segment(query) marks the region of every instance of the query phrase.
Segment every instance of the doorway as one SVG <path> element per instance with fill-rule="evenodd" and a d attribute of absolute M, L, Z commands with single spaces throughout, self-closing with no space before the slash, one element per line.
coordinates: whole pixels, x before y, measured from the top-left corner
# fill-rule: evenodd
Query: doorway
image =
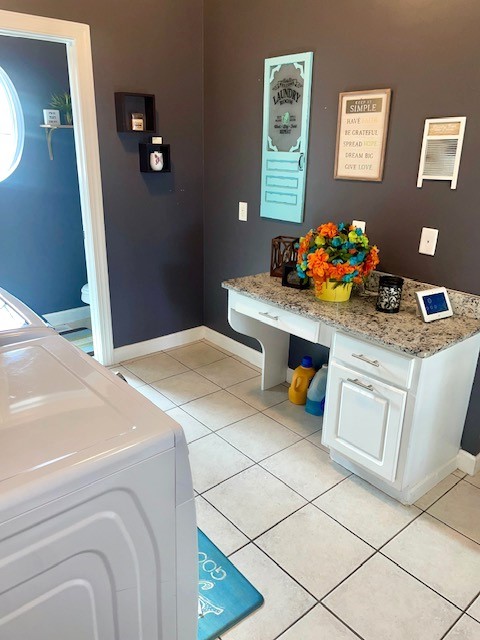
<path fill-rule="evenodd" d="M 0 35 L 18 38 L 24 38 L 64 44 L 66 48 L 73 120 L 75 124 L 73 130 L 82 222 L 83 226 L 85 257 L 93 336 L 93 346 L 96 359 L 103 364 L 108 365 L 113 363 L 113 341 L 108 276 L 102 194 L 91 52 L 90 37 L 88 25 L 60 20 L 0 10 Z"/>

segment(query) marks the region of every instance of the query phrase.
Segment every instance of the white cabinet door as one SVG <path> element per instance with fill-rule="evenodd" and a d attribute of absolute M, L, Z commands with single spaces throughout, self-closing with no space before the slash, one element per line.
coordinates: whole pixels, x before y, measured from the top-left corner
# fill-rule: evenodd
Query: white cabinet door
<path fill-rule="evenodd" d="M 323 424 L 323 441 L 325 445 L 365 468 L 390 481 L 395 480 L 407 393 L 406 392 L 342 366 L 334 362 L 330 365 L 325 416 Z"/>

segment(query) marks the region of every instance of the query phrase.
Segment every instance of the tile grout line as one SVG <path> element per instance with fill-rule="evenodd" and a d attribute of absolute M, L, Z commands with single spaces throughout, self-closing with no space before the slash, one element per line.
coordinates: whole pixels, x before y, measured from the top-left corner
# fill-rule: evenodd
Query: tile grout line
<path fill-rule="evenodd" d="M 252 544 L 263 553 L 282 571 L 287 575 L 306 592 L 310 595 L 320 604 L 343 624 L 353 632 L 357 637 L 362 638 L 332 611 L 330 611 L 323 601 L 331 593 L 340 586 L 343 582 L 349 578 L 368 561 L 378 554 L 392 563 L 405 573 L 446 601 L 456 608 L 460 613 L 460 615 L 442 637 L 444 639 L 462 616 L 466 615 L 471 619 L 476 621 L 467 611 L 475 601 L 478 595 L 474 597 L 464 610 L 462 609 L 450 600 L 425 583 L 386 555 L 382 550 L 387 545 L 395 538 L 425 513 L 440 522 L 445 526 L 455 531 L 469 540 L 478 545 L 477 541 L 473 540 L 461 532 L 458 531 L 440 519 L 429 513 L 428 510 L 435 504 L 445 496 L 464 479 L 458 476 L 455 476 L 458 478 L 457 482 L 425 509 L 417 506 L 420 511 L 415 518 L 414 518 L 377 549 L 354 532 L 331 516 L 318 506 L 313 504 L 313 501 L 333 489 L 350 476 L 344 478 L 334 485 L 311 500 L 308 500 L 296 490 L 291 487 L 285 482 L 267 469 L 262 466 L 261 463 L 281 452 L 304 440 L 308 440 L 314 433 L 318 433 L 320 429 L 306 436 L 302 436 L 292 429 L 275 419 L 265 414 L 265 411 L 285 401 L 283 400 L 262 410 L 258 409 L 241 398 L 230 392 L 227 387 L 220 387 L 218 390 L 187 402 L 183 404 L 187 404 L 192 401 L 217 393 L 221 390 L 227 391 L 231 395 L 239 399 L 258 413 L 265 415 L 293 433 L 298 436 L 300 436 L 296 442 L 273 453 L 257 462 L 229 442 L 219 434 L 217 435 L 247 458 L 253 462 L 252 465 L 225 479 L 201 493 L 197 494 L 200 496 L 218 513 L 222 516 L 243 535 L 247 538 L 248 542 L 229 554 L 230 556 L 245 548 L 250 544 Z M 282 522 L 305 507 L 307 504 L 311 504 L 334 521 L 373 549 L 375 551 L 352 572 L 341 581 L 331 590 L 320 599 L 318 599 L 311 593 L 299 582 L 284 569 L 280 564 L 270 557 L 268 553 L 261 548 L 256 542 L 263 535 L 277 526 Z M 254 467 L 257 466 L 281 482 L 288 488 L 296 493 L 300 497 L 306 501 L 306 503 L 258 535 L 253 538 L 251 538 L 242 531 L 206 498 L 204 494 L 228 480 L 245 471 Z M 212 433 L 216 433 L 229 426 L 236 424 L 245 418 L 240 419 L 226 425 L 215 431 L 186 411 L 189 416 L 196 420 L 211 432 L 192 441 L 193 442 L 201 439 Z M 316 606 L 316 604 L 285 629 L 275 638 L 278 638 L 305 616 Z M 177 404 L 167 396 L 153 386 L 153 383 L 149 383 L 145 382 L 145 383 L 161 394 L 169 400 L 174 403 L 176 407 L 181 408 L 182 404 Z M 213 362 L 218 362 L 229 357 L 231 357 L 238 361 L 235 357 L 231 355 L 229 356 L 225 351 L 225 358 L 220 358 Z M 239 384 L 253 378 L 248 378 L 235 384 Z M 198 373 L 214 384 L 214 382 L 202 374 Z M 476 486 L 466 480 L 465 482 L 476 488 Z M 131 374 L 136 375 L 134 372 L 125 367 Z M 191 371 L 196 371 L 190 367 L 186 367 Z M 321 450 L 324 450 L 313 443 L 312 444 Z M 135 376 L 140 380 L 144 382 L 139 376 Z M 124 366 L 124 364 L 120 362 L 120 366 Z M 252 414 L 253 415 L 246 418 L 255 416 L 257 414 Z M 179 361 L 183 366 L 187 366 Z M 241 362 L 241 364 L 250 365 Z M 209 365 L 200 365 L 204 367 Z M 181 345 L 185 346 L 189 345 Z"/>
<path fill-rule="evenodd" d="M 399 564 L 399 563 L 383 553 L 380 549 L 378 552 L 379 555 L 391 562 L 405 573 L 427 588 L 446 601 L 450 604 L 462 614 L 466 611 L 451 600 L 446 596 L 442 594 L 434 588 L 412 573 Z"/>
<path fill-rule="evenodd" d="M 438 592 L 429 585 L 425 583 L 416 576 L 412 574 L 380 551 L 386 544 L 392 540 L 404 530 L 413 522 L 421 516 L 425 511 L 421 510 L 417 516 L 385 543 L 377 549 L 372 545 L 353 532 L 327 513 L 320 509 L 319 510 L 338 524 L 372 548 L 373 553 L 369 556 L 357 567 L 336 585 L 326 594 L 320 599 L 316 598 L 317 602 L 323 605 L 336 617 L 338 616 L 326 606 L 323 600 L 334 591 L 344 582 L 360 569 L 365 564 L 369 561 L 376 555 L 380 555 L 397 566 L 402 571 L 411 577 L 441 598 L 446 601 L 454 607 L 460 612 L 460 617 L 466 613 L 466 611 L 477 598 L 475 597 L 465 610 L 463 610 L 446 597 Z M 268 551 L 261 548 L 256 542 L 259 538 L 295 513 L 302 509 L 307 505 L 304 505 L 293 512 L 257 536 L 251 539 L 249 538 L 252 544 L 253 544 L 258 548 L 285 573 L 291 578 L 313 597 L 315 597 L 312 593 L 293 576 L 273 558 L 269 555 Z M 341 618 L 337 618 L 344 624 L 349 628 Z M 320 508 L 310 502 L 309 502 L 313 507 Z M 242 548 L 249 545 L 246 543 Z M 346 479 L 345 477 L 338 484 Z M 454 623 L 458 622 L 459 617 Z"/>
<path fill-rule="evenodd" d="M 467 610 L 464 615 L 468 616 L 468 618 L 469 618 L 480 624 L 480 620 L 478 620 L 471 615 L 473 614 L 469 614 Z"/>
<path fill-rule="evenodd" d="M 329 607 L 324 603 L 325 599 L 345 582 L 376 555 L 379 554 L 377 550 L 373 549 L 373 553 L 362 561 L 358 567 L 357 567 L 342 579 L 338 584 L 333 587 L 325 594 L 317 601 L 327 608 Z"/>
<path fill-rule="evenodd" d="M 440 640 L 444 640 L 448 635 L 450 632 L 456 625 L 463 616 L 465 614 L 461 614 L 453 623 L 441 637 Z"/>
<path fill-rule="evenodd" d="M 254 416 L 258 413 L 261 413 L 255 409 L 255 413 L 253 413 L 249 416 L 242 418 L 237 419 L 232 422 L 222 426 L 214 430 L 197 417 L 192 414 L 186 409 L 183 407 L 191 402 L 195 402 L 195 400 L 183 404 L 185 405 L 179 405 L 187 414 L 195 419 L 203 425 L 210 429 L 214 434 L 221 430 L 229 426 L 236 424 L 241 421 Z M 252 408 L 251 405 L 246 405 Z M 214 393 L 219 393 L 218 391 Z M 201 399 L 203 398 L 198 398 Z"/>
<path fill-rule="evenodd" d="M 228 390 L 232 387 L 252 379 L 255 377 L 259 377 L 257 371 L 257 376 L 253 376 L 241 381 L 228 386 L 229 387 L 222 387 L 211 380 L 196 370 L 188 366 L 175 358 L 174 359 L 178 362 L 184 366 L 189 370 L 187 371 L 167 376 L 158 380 L 147 382 L 133 371 L 129 369 L 124 363 L 119 363 L 121 364 L 117 366 L 124 366 L 131 373 L 145 384 L 139 386 L 143 386 L 147 385 L 159 393 L 176 406 L 182 408 L 187 404 L 206 397 L 215 393 L 219 393 L 221 391 L 225 391 L 234 397 L 243 402 L 253 409 L 258 413 L 261 413 L 272 420 L 273 420 L 282 426 L 298 436 L 302 439 L 306 439 L 323 428 L 320 428 L 307 436 L 303 436 L 286 425 L 273 418 L 264 413 L 266 411 L 286 401 L 285 400 L 281 400 L 277 403 L 261 409 L 259 409 L 253 405 L 249 404 L 247 401 Z M 174 377 L 178 375 L 179 376 L 190 371 L 197 373 L 206 379 L 213 384 L 219 387 L 217 390 L 187 401 L 182 403 L 178 403 L 173 400 L 162 391 L 153 386 L 155 384 Z M 192 417 L 215 433 L 221 429 L 241 421 L 247 418 L 242 418 L 226 425 L 214 431 L 213 429 L 197 418 L 191 414 L 186 409 L 182 409 Z M 227 359 L 228 357 L 236 359 L 233 355 L 227 355 L 224 357 L 209 364 L 213 364 L 216 362 Z M 144 356 L 140 358 L 130 361 L 128 361 L 129 363 L 148 358 L 155 354 L 150 354 L 150 356 Z M 169 355 L 166 351 L 155 352 L 158 353 L 163 353 Z M 189 345 L 184 345 L 181 347 L 173 348 L 176 349 L 181 348 Z M 199 369 L 203 366 L 209 366 L 207 365 L 200 365 Z M 198 344 L 199 342 L 194 343 L 189 344 Z M 269 457 L 276 454 L 271 454 Z M 239 363 L 243 364 L 242 362 Z"/>
<path fill-rule="evenodd" d="M 318 601 L 316 597 L 312 594 L 302 585 L 292 576 L 286 572 L 284 568 L 279 565 L 276 561 L 267 554 L 259 547 L 254 543 L 252 538 L 251 538 L 247 535 L 232 522 L 219 510 L 207 499 L 203 493 L 199 493 L 198 495 L 204 499 L 213 509 L 227 520 L 233 526 L 241 533 L 247 538 L 247 542 L 242 546 L 238 549 L 229 555 L 233 555 L 250 544 L 253 544 L 261 553 L 265 553 L 265 554 L 278 568 L 292 579 L 301 589 L 307 593 L 313 598 L 315 602 L 311 608 L 305 613 L 307 613 L 310 611 L 317 605 Z M 259 467 L 261 469 L 267 473 L 268 473 L 274 477 L 278 480 L 282 481 L 272 474 L 267 470 L 262 467 L 255 461 L 254 461 L 248 456 L 243 452 L 238 449 L 224 438 L 221 438 L 226 442 L 231 446 L 232 446 L 243 455 L 245 455 L 248 459 L 252 461 L 254 463 L 249 467 L 246 468 L 248 469 L 244 469 L 236 474 L 233 475 L 214 486 L 205 491 L 206 494 L 209 490 L 214 488 L 223 482 L 224 482 L 228 479 L 230 479 L 236 475 L 238 475 L 244 471 L 252 468 L 255 466 Z M 154 387 L 153 388 L 153 383 L 158 381 L 154 381 L 151 383 L 145 383 L 150 386 L 155 390 L 160 393 L 169 400 L 175 404 L 176 408 L 182 408 L 182 404 L 176 404 L 173 400 Z M 237 398 L 239 399 L 246 404 L 256 411 L 256 413 L 260 413 L 263 415 L 267 415 L 263 413 L 265 410 L 270 408 L 276 405 L 272 405 L 269 407 L 260 411 L 255 407 L 246 402 L 241 398 Z M 306 439 L 307 436 L 303 437 L 299 434 L 290 429 L 288 430 L 294 433 L 298 436 L 300 436 L 298 441 L 296 442 L 300 442 L 302 440 Z M 212 432 L 210 433 L 216 433 L 216 431 L 214 431 L 207 425 L 198 420 L 198 422 L 207 428 Z M 303 499 L 305 500 L 305 498 L 299 494 L 285 483 L 282 483 L 286 486 L 291 490 L 293 491 Z M 242 419 L 239 420 L 234 422 L 224 426 L 225 427 L 221 427 L 218 431 L 226 427 L 241 421 Z M 227 388 L 221 388 L 222 390 L 226 390 L 228 394 L 229 393 L 234 397 L 238 397 L 233 394 L 227 391 Z M 289 429 L 286 426 L 273 419 L 273 420 L 279 424 L 283 427 Z M 211 434 L 205 434 L 205 435 L 195 440 L 199 440 L 203 437 L 205 437 Z M 193 418 L 196 419 L 194 415 L 193 417 L 188 411 L 185 412 Z M 133 375 L 137 375 L 134 372 L 129 370 L 128 367 L 124 367 L 128 369 Z M 204 396 L 200 396 L 202 397 L 206 397 L 209 395 L 213 395 L 211 394 L 207 394 Z M 272 456 L 267 456 L 267 457 L 261 460 L 262 461 Z M 296 512 L 294 510 L 294 512 L 285 517 L 291 517 L 289 516 Z M 284 633 L 286 629 L 282 630 L 282 631 L 280 635 Z M 303 508 L 306 505 L 302 505 L 299 509 Z M 143 381 L 143 379 L 138 376 L 137 376 L 139 379 Z M 191 401 L 193 401 L 198 399 L 200 398 L 196 398 Z M 190 371 L 194 370 L 191 368 L 189 368 Z M 285 400 L 283 400 L 278 403 L 279 404 Z M 188 404 L 189 400 L 187 402 L 183 404 Z M 295 624 L 298 620 L 298 619 L 293 623 Z M 184 366 L 187 366 L 182 363 L 180 363 Z M 273 526 L 275 526 L 280 523 L 277 523 Z M 266 531 L 261 534 L 259 535 L 263 535 Z M 216 393 L 219 391 L 216 391 L 212 393 Z M 256 415 L 255 412 L 252 416 Z M 250 377 L 246 380 L 251 379 Z M 201 373 L 198 375 L 202 375 Z M 180 375 L 182 374 L 178 374 L 176 375 Z M 235 385 L 231 385 L 229 386 L 233 386 Z M 272 454 L 270 455 L 274 455 L 276 454 Z M 217 360 L 220 361 L 221 359 Z M 285 449 L 288 448 L 287 446 Z M 283 448 L 281 451 L 284 450 Z M 275 453 L 279 453 L 279 450 L 278 452 Z M 212 382 L 211 379 L 210 382 Z M 172 377 L 174 376 L 169 376 Z M 165 379 L 167 378 L 162 378 Z M 271 416 L 266 416 L 269 417 Z M 311 435 L 313 434 L 308 434 Z M 289 445 L 292 446 L 294 445 Z"/>
<path fill-rule="evenodd" d="M 364 640 L 362 636 L 345 621 L 341 618 L 334 612 L 327 608 L 325 604 L 324 603 L 320 603 L 318 604 L 324 608 L 340 622 L 346 627 L 356 636 L 361 640 Z"/>
<path fill-rule="evenodd" d="M 380 546 L 378 549 L 362 538 L 357 534 L 317 506 L 313 504 L 313 500 L 300 507 L 258 535 L 252 538 L 248 536 L 232 522 L 227 517 L 226 519 L 250 540 L 246 543 L 241 548 L 248 546 L 248 544 L 252 543 L 270 558 L 277 566 L 294 580 L 305 590 L 313 596 L 304 585 L 299 582 L 283 567 L 273 558 L 269 555 L 268 551 L 261 548 L 257 543 L 258 539 L 284 521 L 302 509 L 309 504 L 311 504 L 343 528 L 369 546 L 374 552 L 367 558 L 364 561 L 320 599 L 316 598 L 317 602 L 326 606 L 323 602 L 323 600 L 341 585 L 346 580 L 350 577 L 368 561 L 378 554 L 398 567 L 400 570 L 408 575 L 450 604 L 463 614 L 468 615 L 467 611 L 475 601 L 479 594 L 476 595 L 469 603 L 465 609 L 463 609 L 453 602 L 447 597 L 439 592 L 428 584 L 424 582 L 381 551 L 384 547 L 422 515 L 427 512 L 421 509 L 419 514 L 403 527 L 391 538 Z M 343 478 L 336 486 L 347 479 Z M 225 517 L 225 515 L 217 509 L 218 512 Z M 446 493 L 452 489 L 453 489 L 454 484 Z M 329 492 L 332 488 L 323 493 Z M 232 552 L 232 555 L 237 552 Z M 470 617 L 475 620 L 471 615 Z"/>
<path fill-rule="evenodd" d="M 316 606 L 318 606 L 318 602 L 316 602 L 299 617 L 290 624 L 277 635 L 272 639 L 275 640 L 279 640 L 283 634 L 284 634 L 296 624 L 310 613 L 311 613 Z"/>
<path fill-rule="evenodd" d="M 299 582 L 297 578 L 296 578 L 287 571 L 274 559 L 265 552 L 262 548 L 258 546 L 254 540 L 250 543 L 258 550 L 265 555 L 266 555 L 269 560 L 274 564 L 293 581 L 304 591 L 313 598 L 314 602 L 314 607 L 318 602 L 318 598 L 307 588 Z"/>
<path fill-rule="evenodd" d="M 324 603 L 319 602 L 319 606 L 322 606 L 326 611 L 332 615 L 340 622 L 352 632 L 356 636 L 361 640 L 364 640 L 362 636 L 356 631 L 345 621 L 341 618 L 334 612 L 329 609 L 328 608 Z"/>
<path fill-rule="evenodd" d="M 474 539 L 468 536 L 457 529 L 456 529 L 436 516 L 432 514 L 427 512 L 429 516 L 456 532 L 475 544 L 480 545 L 480 543 Z"/>
<path fill-rule="evenodd" d="M 469 603 L 464 611 L 464 613 L 475 619 L 471 614 L 468 614 L 468 611 L 476 600 L 480 597 L 480 589 Z M 479 623 L 480 625 L 480 620 L 477 620 Z"/>
<path fill-rule="evenodd" d="M 169 356 L 188 370 L 186 371 L 166 376 L 159 379 L 148 382 L 143 379 L 136 373 L 132 370 L 128 368 L 124 362 L 114 366 L 121 366 L 128 370 L 129 372 L 145 384 L 140 386 L 148 385 L 158 392 L 160 393 L 177 406 L 182 406 L 182 404 L 186 404 L 205 397 L 212 394 L 222 390 L 228 389 L 219 385 L 214 382 L 209 378 L 197 370 L 187 366 L 171 356 Z M 196 373 L 213 384 L 219 388 L 216 390 L 195 398 L 193 398 L 183 403 L 178 403 L 171 399 L 167 394 L 153 386 L 155 384 L 187 373 L 189 372 Z M 258 372 L 254 372 L 257 374 L 255 376 L 251 376 L 245 379 L 228 386 L 234 386 L 242 383 L 252 379 L 258 376 Z M 160 353 L 170 355 L 164 351 L 161 351 L 154 354 L 150 354 L 150 356 L 145 356 L 142 358 L 137 359 L 139 360 L 144 359 Z M 235 359 L 231 356 L 227 356 L 209 364 L 214 364 L 221 361 L 230 358 Z M 210 366 L 208 365 L 201 365 L 197 368 L 201 368 L 204 366 Z M 130 364 L 138 360 L 132 360 L 134 361 L 129 361 Z M 256 370 L 249 368 L 253 371 Z"/>

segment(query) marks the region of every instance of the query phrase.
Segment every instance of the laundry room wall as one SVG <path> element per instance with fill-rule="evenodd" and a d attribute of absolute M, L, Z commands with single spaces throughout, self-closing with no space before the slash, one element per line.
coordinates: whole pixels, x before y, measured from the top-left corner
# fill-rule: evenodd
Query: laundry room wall
<path fill-rule="evenodd" d="M 349 219 L 366 220 L 368 236 L 380 247 L 381 267 L 386 271 L 480 295 L 479 265 L 480 227 L 478 220 L 478 150 L 480 146 L 480 68 L 477 64 L 480 3 L 474 0 L 403 2 L 340 0 L 283 2 L 276 0 L 205 0 L 205 324 L 238 340 L 246 340 L 230 329 L 227 320 L 227 295 L 220 285 L 223 279 L 268 271 L 271 239 L 278 235 L 300 235 L 323 221 Z M 259 218 L 264 59 L 269 57 L 305 51 L 314 51 L 309 154 L 307 172 L 305 218 L 301 225 Z M 345 90 L 392 88 L 392 105 L 383 182 L 379 183 L 339 180 L 333 178 L 337 117 L 338 93 Z M 468 116 L 457 190 L 450 190 L 450 183 L 426 181 L 420 190 L 415 186 L 425 117 Z M 462 446 L 475 455 L 480 451 L 480 373 L 474 385 Z M 436 255 L 432 257 L 417 253 L 422 226 L 440 229 Z M 312 352 L 312 345 L 291 339 L 290 366 L 296 366 L 302 354 Z M 248 222 L 238 221 L 238 201 L 248 201 Z"/>
<path fill-rule="evenodd" d="M 0 285 L 22 300 L 38 313 L 45 314 L 83 306 L 79 292 L 87 280 L 73 130 L 58 130 L 53 135 L 54 161 L 49 160 L 45 131 L 39 127 L 43 122 L 43 109 L 48 108 L 52 93 L 60 93 L 69 90 L 66 50 L 63 44 L 0 36 L 0 65 L 9 76 L 17 90 L 24 115 L 25 129 L 25 143 L 21 161 L 15 172 L 0 184 Z"/>
<path fill-rule="evenodd" d="M 85 0 L 81 2 L 60 2 L 56 0 L 0 0 L 0 8 L 90 24 L 103 192 L 114 341 L 115 347 L 147 340 L 203 324 L 203 4 L 200 0 L 139 0 L 132 2 Z M 118 134 L 116 130 L 114 95 L 116 91 L 156 94 L 158 132 L 171 147 L 172 170 L 171 174 L 143 174 L 139 172 L 138 142 L 145 137 L 135 134 Z"/>

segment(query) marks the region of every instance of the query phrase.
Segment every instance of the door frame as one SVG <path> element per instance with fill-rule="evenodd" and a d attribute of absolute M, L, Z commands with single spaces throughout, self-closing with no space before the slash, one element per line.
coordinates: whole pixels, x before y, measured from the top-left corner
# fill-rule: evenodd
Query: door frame
<path fill-rule="evenodd" d="M 45 17 L 0 10 L 0 35 L 19 37 L 62 43 L 66 45 L 73 118 L 75 123 L 74 134 L 83 228 L 87 273 L 91 303 L 90 307 L 95 358 L 104 365 L 113 364 L 113 336 L 106 245 L 101 176 L 90 33 L 90 25 Z"/>

